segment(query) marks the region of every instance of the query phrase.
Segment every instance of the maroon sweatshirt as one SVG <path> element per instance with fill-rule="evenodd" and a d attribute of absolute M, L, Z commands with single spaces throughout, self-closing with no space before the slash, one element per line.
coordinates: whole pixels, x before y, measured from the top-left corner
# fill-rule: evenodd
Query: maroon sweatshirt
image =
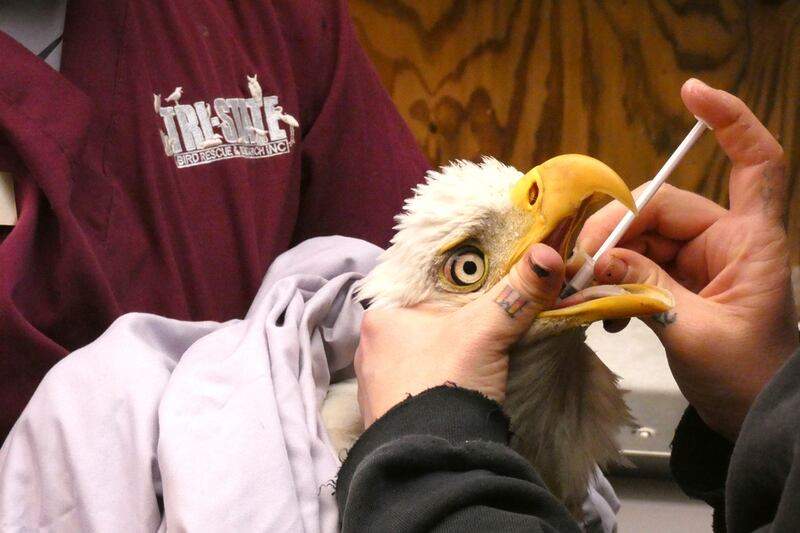
<path fill-rule="evenodd" d="M 69 0 L 60 73 L 54 70 L 0 31 L 0 170 L 13 174 L 19 223 L 0 234 L 0 440 L 4 437 L 46 371 L 63 356 L 95 339 L 118 315 L 136 310 L 189 320 L 223 320 L 243 316 L 271 260 L 296 242 L 316 235 L 343 234 L 385 245 L 391 234 L 392 218 L 428 166 L 356 41 L 344 0 L 225 1 L 221 0 Z"/>

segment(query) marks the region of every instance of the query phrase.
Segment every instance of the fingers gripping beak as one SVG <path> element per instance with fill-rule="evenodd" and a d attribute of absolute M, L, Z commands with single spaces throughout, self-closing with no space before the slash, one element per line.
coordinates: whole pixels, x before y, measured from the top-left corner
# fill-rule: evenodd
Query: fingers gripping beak
<path fill-rule="evenodd" d="M 568 154 L 555 157 L 534 168 L 520 179 L 511 191 L 511 200 L 515 208 L 531 217 L 530 229 L 519 241 L 510 262 L 515 263 L 532 243 L 543 242 L 559 229 L 556 242 L 546 241 L 558 249 L 563 256 L 573 231 L 578 228 L 592 199 L 600 195 L 610 196 L 635 212 L 635 203 L 630 191 L 620 176 L 601 161 L 588 156 L 577 154 Z"/>

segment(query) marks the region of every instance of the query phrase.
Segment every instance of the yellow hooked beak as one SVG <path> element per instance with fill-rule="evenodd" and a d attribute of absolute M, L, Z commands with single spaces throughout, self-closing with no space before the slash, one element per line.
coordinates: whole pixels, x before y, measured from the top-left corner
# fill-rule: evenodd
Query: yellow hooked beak
<path fill-rule="evenodd" d="M 529 231 L 520 239 L 510 260 L 510 264 L 517 262 L 531 244 L 538 242 L 548 242 L 564 256 L 574 234 L 586 218 L 589 204 L 603 195 L 609 195 L 636 213 L 635 203 L 630 191 L 620 176 L 601 161 L 588 156 L 577 154 L 567 154 L 555 157 L 535 167 L 521 178 L 511 190 L 511 202 L 519 212 L 526 213 L 532 218 Z M 558 243 L 547 238 L 552 236 Z"/>
<path fill-rule="evenodd" d="M 604 163 L 591 157 L 578 154 L 568 154 L 555 157 L 539 165 L 523 176 L 511 190 L 511 200 L 517 211 L 525 213 L 531 217 L 530 229 L 519 239 L 509 262 L 509 267 L 520 259 L 530 245 L 537 242 L 543 242 L 553 247 L 564 257 L 588 214 L 589 205 L 603 195 L 611 196 L 636 213 L 635 202 L 627 186 L 620 176 Z M 666 291 L 647 285 L 622 286 L 628 293 L 588 300 L 573 306 L 547 311 L 539 315 L 540 319 L 556 319 L 563 320 L 574 326 L 586 324 L 597 320 L 648 315 L 664 312 L 673 306 L 672 296 Z"/>

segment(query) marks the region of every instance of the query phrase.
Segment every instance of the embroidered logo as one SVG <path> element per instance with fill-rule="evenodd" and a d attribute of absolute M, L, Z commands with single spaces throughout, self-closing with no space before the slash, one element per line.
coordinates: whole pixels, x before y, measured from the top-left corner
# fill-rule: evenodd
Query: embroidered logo
<path fill-rule="evenodd" d="M 212 105 L 202 100 L 191 105 L 179 104 L 183 93 L 182 87 L 178 87 L 163 100 L 174 105 L 162 106 L 161 94 L 154 94 L 154 111 L 163 119 L 165 130 L 159 130 L 166 156 L 173 158 L 178 168 L 190 167 L 238 157 L 254 159 L 288 154 L 295 143 L 295 130 L 300 125 L 293 116 L 284 113 L 276 95 L 264 97 L 256 75 L 247 76 L 250 98 L 215 98 Z M 288 126 L 288 134 L 282 125 Z"/>

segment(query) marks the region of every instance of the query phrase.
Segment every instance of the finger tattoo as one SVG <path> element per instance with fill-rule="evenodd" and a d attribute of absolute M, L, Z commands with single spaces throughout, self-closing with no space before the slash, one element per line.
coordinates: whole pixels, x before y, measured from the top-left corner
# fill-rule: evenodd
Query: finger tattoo
<path fill-rule="evenodd" d="M 661 313 L 650 316 L 655 322 L 665 327 L 669 325 L 674 323 L 677 319 L 677 313 L 669 311 L 666 311 Z"/>
<path fill-rule="evenodd" d="M 509 285 L 506 285 L 494 301 L 512 318 L 529 302 L 523 298 L 519 292 Z"/>
<path fill-rule="evenodd" d="M 774 192 L 774 176 L 771 169 L 768 168 L 762 172 L 762 180 L 760 193 L 763 203 L 764 211 L 768 211 L 771 205 Z"/>

